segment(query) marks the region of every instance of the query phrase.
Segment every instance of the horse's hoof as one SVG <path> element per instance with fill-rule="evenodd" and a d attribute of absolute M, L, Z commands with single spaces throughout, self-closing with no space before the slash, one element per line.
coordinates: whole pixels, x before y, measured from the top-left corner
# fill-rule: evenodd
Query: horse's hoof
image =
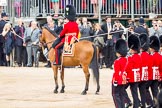
<path fill-rule="evenodd" d="M 64 90 L 60 90 L 60 93 L 64 93 L 65 91 Z"/>
<path fill-rule="evenodd" d="M 86 95 L 87 93 L 88 92 L 84 91 L 80 94 L 82 95 Z"/>
<path fill-rule="evenodd" d="M 56 90 L 54 90 L 54 93 L 57 94 L 59 92 Z"/>

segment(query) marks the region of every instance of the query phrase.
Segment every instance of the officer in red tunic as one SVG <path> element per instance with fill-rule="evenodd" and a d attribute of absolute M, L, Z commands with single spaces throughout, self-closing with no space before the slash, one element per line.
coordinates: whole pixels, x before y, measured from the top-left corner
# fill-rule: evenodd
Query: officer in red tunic
<path fill-rule="evenodd" d="M 76 34 L 75 37 L 77 40 L 79 31 L 78 25 L 75 21 L 76 12 L 75 7 L 71 5 L 67 5 L 65 9 L 65 15 L 67 22 L 64 26 L 64 28 L 61 32 L 60 35 L 53 44 L 52 47 L 54 48 L 55 52 L 55 62 L 52 64 L 57 65 L 61 65 L 60 57 L 61 53 L 60 49 L 62 49 L 65 41 L 65 35 L 69 33 L 74 33 Z M 68 41 L 69 44 L 73 36 L 69 36 Z"/>
<path fill-rule="evenodd" d="M 149 47 L 149 38 L 147 34 L 141 34 L 139 37 L 141 45 L 141 50 L 140 48 L 141 53 L 140 53 L 142 64 L 141 72 L 140 74 L 141 78 L 141 82 L 139 84 L 139 90 L 141 98 L 142 108 L 146 108 L 146 103 L 145 105 L 146 101 L 146 86 L 149 81 L 148 81 L 150 76 L 152 72 L 152 61 L 151 56 L 148 51 Z M 149 88 L 148 86 L 147 88 Z M 148 91 L 149 93 L 149 90 Z"/>
<path fill-rule="evenodd" d="M 114 72 L 112 80 L 112 94 L 114 102 L 116 108 L 125 108 L 124 103 L 124 98 L 123 94 L 124 90 L 124 86 L 126 83 L 126 78 L 127 72 L 126 74 L 125 70 L 127 63 L 127 57 L 126 59 L 127 51 L 127 45 L 125 40 L 121 39 L 120 39 L 116 42 L 115 47 L 115 49 L 117 57 L 118 57 L 114 62 Z"/>
<path fill-rule="evenodd" d="M 153 107 L 157 107 L 157 103 L 155 102 L 157 102 L 157 98 L 158 92 L 159 91 L 158 88 L 158 82 L 160 79 L 160 72 L 159 68 L 160 70 L 160 65 L 162 61 L 161 60 L 161 55 L 159 53 L 160 45 L 160 41 L 158 37 L 156 36 L 151 36 L 150 39 L 150 51 L 152 58 L 152 63 L 153 61 L 152 68 L 152 80 L 153 80 L 150 86 L 151 88 L 152 93 L 153 97 L 153 101 L 154 103 Z"/>
<path fill-rule="evenodd" d="M 140 105 L 140 101 L 138 97 L 138 91 L 137 93 L 138 83 L 139 83 L 141 79 L 140 80 L 141 76 L 140 78 L 141 64 L 141 58 L 139 54 L 140 50 L 140 42 L 138 37 L 132 34 L 128 37 L 128 46 L 130 50 L 129 51 L 130 55 L 131 54 L 128 58 L 128 65 L 126 67 L 127 76 L 130 87 L 131 92 L 133 99 L 133 108 L 138 108 Z"/>

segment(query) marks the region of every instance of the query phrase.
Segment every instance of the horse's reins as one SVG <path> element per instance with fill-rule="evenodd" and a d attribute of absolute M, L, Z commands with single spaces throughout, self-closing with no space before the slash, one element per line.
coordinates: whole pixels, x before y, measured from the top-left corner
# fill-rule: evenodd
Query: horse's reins
<path fill-rule="evenodd" d="M 105 35 L 108 35 L 110 33 L 102 33 L 104 34 L 100 34 L 91 36 L 82 37 L 78 39 L 80 40 L 81 39 L 85 39 L 93 37 L 97 37 Z M 124 30 L 118 30 L 120 31 L 110 32 L 113 33 L 124 32 Z"/>

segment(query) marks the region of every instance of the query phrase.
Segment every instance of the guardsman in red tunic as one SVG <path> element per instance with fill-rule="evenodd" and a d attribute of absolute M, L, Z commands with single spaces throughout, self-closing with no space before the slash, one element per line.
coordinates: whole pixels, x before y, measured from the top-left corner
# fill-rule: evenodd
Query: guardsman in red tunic
<path fill-rule="evenodd" d="M 138 108 L 140 105 L 140 101 L 138 97 L 138 93 L 137 88 L 138 88 L 138 84 L 141 80 L 140 77 L 141 79 L 140 75 L 141 67 L 141 58 L 139 54 L 140 50 L 140 42 L 138 37 L 132 34 L 128 37 L 128 46 L 130 50 L 129 49 L 129 53 L 132 55 L 128 57 L 128 65 L 126 67 L 127 76 L 130 87 L 131 92 L 133 99 L 133 108 Z"/>
<path fill-rule="evenodd" d="M 139 90 L 141 98 L 141 100 L 142 108 L 146 108 L 146 103 L 145 105 L 146 101 L 146 86 L 149 81 L 148 81 L 150 76 L 151 77 L 152 77 L 151 72 L 152 74 L 152 61 L 151 56 L 148 51 L 149 47 L 149 38 L 147 34 L 141 34 L 139 37 L 141 45 L 140 51 L 141 51 L 140 55 L 141 55 L 142 66 L 140 75 L 141 77 L 141 82 L 139 84 Z M 148 91 L 149 93 L 149 90 Z"/>
<path fill-rule="evenodd" d="M 62 49 L 65 41 L 65 35 L 71 33 L 75 33 L 76 38 L 77 40 L 79 31 L 78 25 L 75 21 L 76 11 L 75 7 L 71 5 L 67 5 L 65 9 L 65 15 L 67 22 L 64 26 L 64 28 L 61 32 L 60 35 L 53 44 L 52 47 L 54 48 L 55 52 L 55 63 L 54 61 L 53 65 L 61 65 L 60 57 L 61 53 L 60 49 Z M 69 36 L 68 41 L 69 44 L 73 36 Z"/>
<path fill-rule="evenodd" d="M 127 72 L 126 74 L 125 70 L 127 63 L 127 57 L 126 59 L 127 51 L 127 45 L 125 40 L 121 39 L 119 39 L 116 43 L 115 45 L 115 49 L 117 57 L 118 57 L 114 62 L 114 72 L 112 80 L 112 94 L 114 102 L 116 108 L 125 108 L 124 103 L 124 98 L 123 94 L 124 90 L 124 85 L 126 84 L 126 80 Z"/>
<path fill-rule="evenodd" d="M 160 45 L 160 41 L 158 37 L 156 36 L 151 36 L 150 39 L 150 51 L 152 58 L 152 63 L 153 61 L 152 68 L 152 80 L 153 80 L 150 86 L 151 88 L 153 99 L 153 108 L 156 107 L 157 107 L 157 103 L 155 102 L 157 102 L 157 98 L 158 92 L 159 91 L 158 88 L 158 82 L 160 79 L 160 72 L 159 68 L 160 70 L 160 65 L 162 61 L 161 60 L 161 55 L 159 53 Z"/>

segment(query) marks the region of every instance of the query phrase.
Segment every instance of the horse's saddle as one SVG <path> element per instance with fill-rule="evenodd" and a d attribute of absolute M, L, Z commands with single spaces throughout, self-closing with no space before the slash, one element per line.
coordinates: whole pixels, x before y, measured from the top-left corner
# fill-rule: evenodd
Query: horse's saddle
<path fill-rule="evenodd" d="M 76 37 L 76 33 L 69 33 L 65 35 L 65 40 L 63 52 L 63 56 L 74 56 L 75 47 L 74 47 L 76 42 L 78 41 Z"/>

